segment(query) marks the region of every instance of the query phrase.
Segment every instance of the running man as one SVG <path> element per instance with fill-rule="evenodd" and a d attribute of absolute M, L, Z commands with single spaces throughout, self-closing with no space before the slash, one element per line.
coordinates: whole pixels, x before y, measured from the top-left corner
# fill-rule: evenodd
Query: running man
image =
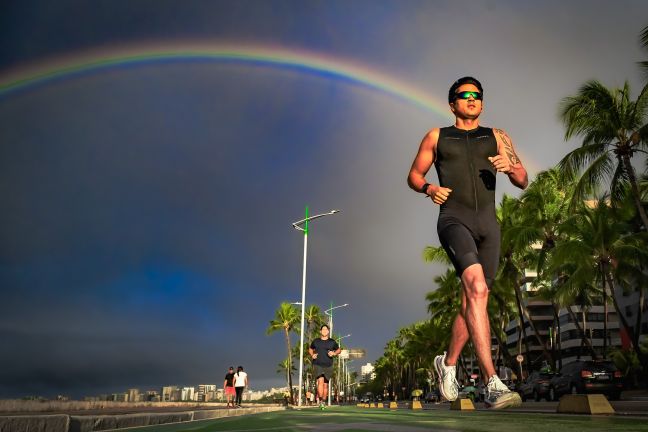
<path fill-rule="evenodd" d="M 317 383 L 317 392 L 320 403 L 320 408 L 324 408 L 324 401 L 327 397 L 329 389 L 328 384 L 333 372 L 333 357 L 339 355 L 341 350 L 337 342 L 333 339 L 329 339 L 329 328 L 325 323 L 320 330 L 321 336 L 311 342 L 309 349 L 309 354 L 313 360 L 314 373 Z"/>
<path fill-rule="evenodd" d="M 453 324 L 450 344 L 447 352 L 436 357 L 434 363 L 438 375 L 441 395 L 450 402 L 457 398 L 459 388 L 456 378 L 456 363 L 464 345 L 471 337 L 483 375 L 487 380 L 486 405 L 493 409 L 518 406 L 522 403 L 519 394 L 511 391 L 498 379 L 491 357 L 491 338 L 487 308 L 488 294 L 496 276 L 500 251 L 500 229 L 496 218 L 495 199 L 496 173 L 505 173 L 513 185 L 523 189 L 528 185 L 527 173 L 513 147 L 511 139 L 503 130 L 481 127 L 478 122 L 483 106 L 483 90 L 479 81 L 471 77 L 462 77 L 451 86 L 448 96 L 449 107 L 456 117 L 454 126 L 431 129 L 423 139 L 408 176 L 408 187 L 429 197 L 441 207 L 436 229 L 441 243 L 462 281 L 462 307 Z M 430 184 L 424 179 L 433 163 L 439 179 L 439 185 Z"/>

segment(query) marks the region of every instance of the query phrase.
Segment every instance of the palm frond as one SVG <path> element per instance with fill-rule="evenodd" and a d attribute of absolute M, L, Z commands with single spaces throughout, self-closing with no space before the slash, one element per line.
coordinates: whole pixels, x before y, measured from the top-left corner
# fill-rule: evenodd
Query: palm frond
<path fill-rule="evenodd" d="M 451 266 L 451 262 L 447 254 L 443 248 L 439 247 L 428 246 L 424 248 L 422 255 L 424 262 L 434 262 L 446 264 Z"/>
<path fill-rule="evenodd" d="M 644 48 L 648 49 L 648 26 L 647 25 L 642 31 L 640 35 L 640 42 Z M 643 62 L 639 62 L 640 67 L 643 69 L 645 74 L 646 78 L 648 78 L 648 61 L 641 61 Z"/>
<path fill-rule="evenodd" d="M 582 168 L 588 165 L 606 152 L 606 146 L 602 144 L 589 144 L 577 148 L 565 155 L 559 163 L 557 167 L 560 174 L 564 180 L 569 181 L 573 180 L 575 178 Z"/>
<path fill-rule="evenodd" d="M 626 170 L 624 169 L 623 164 L 617 164 L 616 168 L 612 177 L 610 184 L 610 196 L 614 205 L 622 201 L 625 195 L 628 190 L 629 178 Z"/>
<path fill-rule="evenodd" d="M 560 116 L 566 128 L 565 135 L 565 139 L 568 139 L 575 135 L 586 134 L 592 131 L 610 130 L 607 125 L 614 124 L 618 124 L 615 95 L 601 83 L 595 80 L 592 80 L 585 83 L 579 90 L 576 96 L 571 96 L 563 99 L 560 109 Z"/>
<path fill-rule="evenodd" d="M 595 192 L 598 185 L 602 180 L 610 177 L 614 169 L 614 161 L 608 152 L 601 155 L 588 166 L 582 174 L 575 185 L 574 188 L 570 204 L 570 209 L 572 210 L 589 196 Z"/>

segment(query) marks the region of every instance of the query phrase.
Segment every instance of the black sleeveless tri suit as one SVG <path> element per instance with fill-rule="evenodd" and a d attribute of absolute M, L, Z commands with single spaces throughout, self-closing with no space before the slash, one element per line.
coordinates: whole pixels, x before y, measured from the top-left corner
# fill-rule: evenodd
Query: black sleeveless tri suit
<path fill-rule="evenodd" d="M 452 189 L 447 201 L 441 205 L 437 228 L 438 235 L 442 245 L 449 256 L 459 276 L 471 265 L 478 263 L 482 265 L 486 281 L 490 289 L 495 278 L 498 266 L 500 249 L 500 230 L 495 211 L 495 195 L 496 171 L 487 157 L 497 156 L 497 143 L 492 128 L 479 127 L 472 130 L 462 130 L 452 126 L 441 129 L 436 148 L 435 166 L 441 186 Z"/>

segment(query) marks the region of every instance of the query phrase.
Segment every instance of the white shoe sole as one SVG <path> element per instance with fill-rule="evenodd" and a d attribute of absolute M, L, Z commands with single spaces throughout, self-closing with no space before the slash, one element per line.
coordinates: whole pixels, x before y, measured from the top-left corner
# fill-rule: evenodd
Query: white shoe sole
<path fill-rule="evenodd" d="M 487 400 L 485 403 L 486 407 L 490 409 L 496 409 L 511 408 L 518 407 L 522 405 L 522 401 L 518 393 L 514 392 L 506 393 L 506 397 L 503 396 L 497 401 L 493 404 L 490 404 Z"/>
<path fill-rule="evenodd" d="M 434 364 L 435 369 L 437 373 L 438 379 L 439 390 L 442 397 L 446 400 L 452 402 L 457 399 L 457 397 L 449 398 L 445 393 L 443 389 L 443 385 L 442 370 L 443 366 L 442 363 L 444 360 L 444 355 L 440 355 L 435 357 Z"/>

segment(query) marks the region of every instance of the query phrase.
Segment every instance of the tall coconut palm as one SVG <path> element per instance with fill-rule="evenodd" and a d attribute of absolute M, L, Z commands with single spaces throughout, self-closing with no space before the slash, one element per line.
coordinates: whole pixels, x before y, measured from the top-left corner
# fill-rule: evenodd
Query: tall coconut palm
<path fill-rule="evenodd" d="M 557 246 L 552 258 L 551 269 L 562 275 L 561 279 L 563 287 L 571 292 L 574 297 L 582 296 L 599 296 L 598 301 L 602 300 L 605 306 L 608 297 L 612 299 L 618 317 L 623 327 L 634 340 L 634 334 L 618 304 L 614 290 L 615 282 L 621 285 L 624 281 L 622 276 L 628 274 L 628 267 L 637 265 L 643 257 L 636 241 L 645 237 L 644 233 L 634 234 L 629 232 L 628 226 L 609 204 L 606 199 L 600 199 L 593 204 L 577 206 L 577 210 L 563 225 L 562 229 L 569 237 Z M 614 262 L 621 263 L 622 268 L 617 271 L 614 266 Z M 583 292 L 586 290 L 597 291 L 598 294 Z M 609 339 L 605 333 L 604 340 Z"/>
<path fill-rule="evenodd" d="M 437 276 L 433 279 L 438 289 L 427 293 L 425 298 L 428 303 L 428 311 L 431 315 L 431 320 L 436 323 L 441 324 L 445 323 L 450 328 L 454 319 L 461 309 L 461 283 L 454 269 L 448 268 L 444 275 Z"/>
<path fill-rule="evenodd" d="M 641 32 L 640 37 L 640 41 L 642 46 L 648 51 L 648 26 L 646 26 Z M 643 62 L 639 62 L 639 63 L 641 67 L 644 71 L 647 79 L 648 81 L 648 61 L 641 61 Z"/>
<path fill-rule="evenodd" d="M 522 241 L 509 234 L 509 230 L 516 229 L 524 222 L 523 206 L 520 200 L 504 195 L 501 203 L 497 210 L 497 216 L 502 230 L 501 261 L 498 276 L 498 283 L 515 293 L 522 335 L 527 349 L 527 357 L 530 353 L 526 333 L 525 321 L 528 322 L 534 337 L 541 348 L 546 361 L 553 362 L 553 358 L 547 348 L 546 341 L 543 341 L 533 319 L 526 308 L 525 301 L 525 295 L 521 289 L 525 282 L 524 270 L 532 265 L 533 259 L 533 252 L 531 248 L 531 236 Z"/>
<path fill-rule="evenodd" d="M 387 372 L 392 389 L 392 394 L 396 394 L 400 387 L 403 367 L 403 346 L 402 342 L 399 338 L 395 338 L 387 342 L 384 352 L 385 366 L 385 371 Z"/>
<path fill-rule="evenodd" d="M 283 330 L 287 347 L 288 361 L 287 370 L 292 371 L 292 361 L 293 353 L 291 348 L 290 333 L 291 331 L 295 331 L 296 327 L 300 320 L 300 314 L 298 309 L 293 305 L 284 301 L 275 312 L 275 318 L 269 322 L 269 326 L 265 332 L 269 335 L 277 331 Z M 292 380 L 292 373 L 288 373 L 287 376 L 291 403 L 294 403 Z"/>
<path fill-rule="evenodd" d="M 287 358 L 283 360 L 276 366 L 278 366 L 277 373 L 287 374 L 286 375 L 287 382 L 289 382 L 290 378 L 289 379 L 290 376 L 296 369 L 290 360 L 290 358 Z"/>
<path fill-rule="evenodd" d="M 556 340 L 560 346 L 560 322 L 558 318 L 559 306 L 549 291 L 555 276 L 546 271 L 546 261 L 556 244 L 561 241 L 560 225 L 569 217 L 569 198 L 573 192 L 573 183 L 564 181 L 556 167 L 546 171 L 540 172 L 520 197 L 521 222 L 508 227 L 503 231 L 503 244 L 512 244 L 514 248 L 520 250 L 526 246 L 535 245 L 532 249 L 534 262 L 530 267 L 535 268 L 537 275 L 532 284 L 538 288 L 537 295 L 553 305 L 554 323 L 558 330 Z M 552 349 L 554 355 L 554 367 L 557 363 L 562 367 L 561 347 L 559 346 L 557 352 Z"/>
<path fill-rule="evenodd" d="M 565 140 L 577 135 L 583 136 L 582 146 L 568 153 L 560 162 L 558 168 L 568 179 L 574 178 L 582 171 L 576 183 L 572 200 L 572 208 L 594 193 L 604 180 L 609 180 L 610 194 L 614 201 L 619 200 L 625 184 L 629 183 L 636 210 L 645 229 L 648 229 L 648 217 L 642 203 L 636 173 L 631 161 L 635 153 L 648 153 L 648 127 L 645 122 L 648 111 L 648 85 L 644 87 L 636 101 L 630 100 L 630 89 L 627 81 L 622 89 L 609 89 L 595 79 L 583 85 L 575 96 L 568 97 L 563 100 L 560 114 L 566 128 Z"/>
<path fill-rule="evenodd" d="M 490 290 L 489 296 L 488 313 L 492 335 L 496 338 L 498 345 L 497 351 L 495 356 L 496 360 L 496 364 L 504 356 L 504 363 L 512 366 L 515 362 L 507 347 L 505 330 L 511 319 L 517 316 L 516 307 L 516 299 L 515 294 L 497 279 Z"/>

